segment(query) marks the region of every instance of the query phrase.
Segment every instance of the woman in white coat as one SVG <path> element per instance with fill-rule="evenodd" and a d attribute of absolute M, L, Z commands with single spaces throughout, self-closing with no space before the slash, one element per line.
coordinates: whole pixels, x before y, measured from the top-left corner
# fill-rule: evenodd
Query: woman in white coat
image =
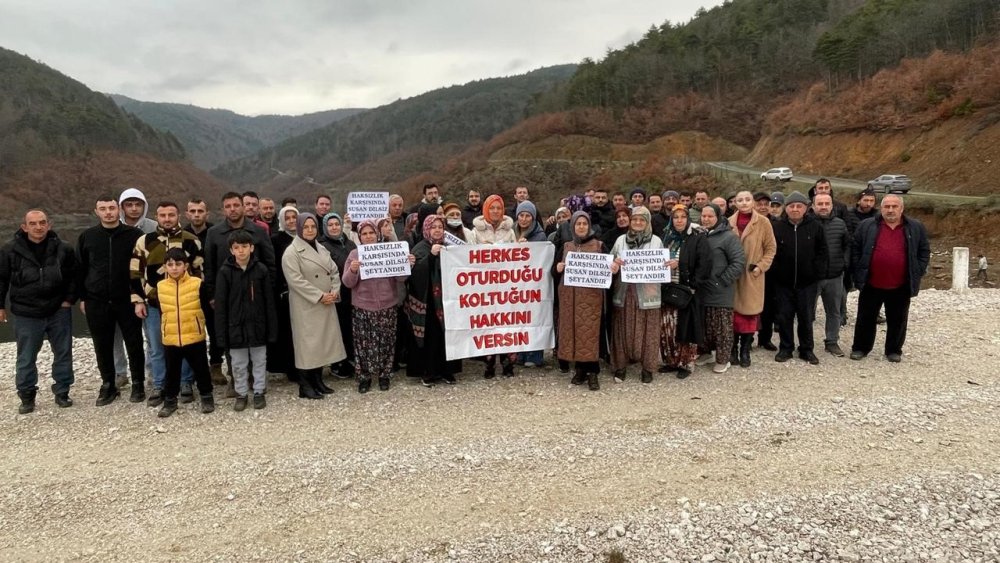
<path fill-rule="evenodd" d="M 316 241 L 319 231 L 317 219 L 312 213 L 303 212 L 298 215 L 296 236 L 282 258 L 282 268 L 289 290 L 289 303 L 294 347 L 295 367 L 301 371 L 299 394 L 301 398 L 320 399 L 324 396 L 320 391 L 324 386 L 321 379 L 322 367 L 345 360 L 346 354 L 335 305 L 339 299 L 341 280 L 340 273 L 328 250 Z"/>

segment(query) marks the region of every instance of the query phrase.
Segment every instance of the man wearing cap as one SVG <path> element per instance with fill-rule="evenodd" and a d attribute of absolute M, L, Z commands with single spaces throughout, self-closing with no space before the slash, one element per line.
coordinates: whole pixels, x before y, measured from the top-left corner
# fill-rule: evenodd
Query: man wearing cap
<path fill-rule="evenodd" d="M 903 215 L 904 203 L 899 195 L 887 195 L 882 200 L 880 217 L 865 220 L 859 226 L 853 239 L 852 254 L 858 258 L 853 264 L 853 279 L 860 291 L 851 360 L 862 360 L 873 350 L 876 334 L 876 321 L 880 307 L 885 306 L 886 326 L 885 356 L 891 362 L 900 362 L 907 329 L 910 300 L 918 294 L 922 277 L 926 274 L 930 255 L 929 240 L 924 226 L 914 219 Z"/>
<path fill-rule="evenodd" d="M 771 192 L 770 201 L 770 214 L 772 219 L 777 220 L 781 219 L 784 211 L 785 199 L 784 195 L 780 191 Z"/>
<path fill-rule="evenodd" d="M 807 214 L 809 200 L 798 191 L 794 191 L 785 200 L 785 217 L 774 223 L 774 233 L 777 246 L 777 251 L 771 268 L 774 274 L 780 344 L 774 361 L 785 362 L 792 358 L 795 347 L 795 324 L 797 321 L 798 357 L 814 365 L 820 363 L 814 352 L 813 324 L 819 274 L 825 270 L 828 258 L 824 230 L 814 216 Z"/>

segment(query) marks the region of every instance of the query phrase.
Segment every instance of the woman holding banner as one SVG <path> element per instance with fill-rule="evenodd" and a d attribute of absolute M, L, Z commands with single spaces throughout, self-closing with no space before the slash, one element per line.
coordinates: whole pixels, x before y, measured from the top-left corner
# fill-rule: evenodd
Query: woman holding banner
<path fill-rule="evenodd" d="M 600 332 L 606 290 L 595 288 L 566 286 L 562 275 L 565 269 L 566 255 L 571 252 L 602 253 L 605 249 L 601 241 L 597 239 L 592 228 L 589 214 L 585 211 L 576 211 L 569 220 L 572 230 L 572 240 L 565 242 L 559 260 L 554 266 L 554 279 L 558 280 L 559 311 L 557 352 L 560 360 L 566 362 L 575 362 L 575 374 L 570 383 L 580 385 L 586 381 L 591 391 L 600 390 L 598 375 L 599 371 Z"/>
<path fill-rule="evenodd" d="M 416 343 L 416 349 L 412 350 L 408 362 L 408 369 L 412 374 L 420 376 L 423 385 L 429 387 L 441 381 L 452 385 L 456 381 L 454 375 L 457 362 L 448 362 L 446 358 L 440 253 L 444 245 L 444 219 L 437 215 L 430 215 L 424 221 L 422 239 L 412 250 L 414 261 L 409 282 L 409 291 L 405 308 L 409 317 Z"/>
<path fill-rule="evenodd" d="M 661 283 L 623 283 L 619 277 L 613 291 L 613 302 L 614 308 L 612 332 L 612 366 L 616 383 L 624 381 L 628 364 L 634 362 L 641 362 L 641 382 L 652 383 L 652 373 L 660 367 L 660 327 Z M 652 233 L 650 213 L 647 208 L 641 206 L 632 208 L 628 232 L 617 240 L 611 252 L 615 257 L 612 267 L 613 273 L 618 273 L 624 261 L 623 256 L 625 250 L 636 250 L 659 249 L 663 247 L 661 239 Z"/>
<path fill-rule="evenodd" d="M 339 379 L 348 379 L 355 376 L 355 353 L 353 340 L 351 336 L 353 332 L 352 301 L 352 293 L 350 289 L 341 287 L 341 299 L 335 304 L 341 329 L 341 333 L 346 336 L 344 343 L 347 357 L 342 361 L 330 366 L 331 373 Z M 323 218 L 323 225 L 325 229 L 325 236 L 319 239 L 322 244 L 329 252 L 338 270 L 338 275 L 343 275 L 346 259 L 350 252 L 356 248 L 356 244 L 352 241 L 345 230 L 345 224 L 340 215 L 334 212 L 329 212 Z M 321 389 L 327 393 L 333 392 L 324 383 Z"/>
<path fill-rule="evenodd" d="M 511 243 L 516 242 L 513 220 L 505 214 L 505 208 L 503 200 L 499 195 L 493 194 L 487 198 L 483 206 L 483 215 L 474 219 L 469 244 L 488 244 Z M 504 376 L 513 376 L 516 354 L 505 354 L 501 356 L 502 372 Z M 495 377 L 496 355 L 485 356 L 486 367 L 483 376 L 488 379 Z"/>
<path fill-rule="evenodd" d="M 351 250 L 346 260 L 346 268 L 342 277 L 343 284 L 352 290 L 353 337 L 357 363 L 358 392 L 363 394 L 369 392 L 373 377 L 377 377 L 380 391 L 389 390 L 395 344 L 398 286 L 406 280 L 407 276 L 361 279 L 360 270 L 359 249 Z M 372 219 L 360 222 L 358 234 L 362 247 L 378 243 L 380 236 L 378 225 Z M 409 255 L 411 267 L 415 261 L 414 255 Z"/>
<path fill-rule="evenodd" d="M 684 379 L 690 375 L 698 355 L 697 347 L 703 340 L 704 331 L 702 307 L 698 290 L 706 286 L 711 278 L 712 260 L 704 229 L 691 221 L 686 205 L 678 204 L 673 209 L 670 222 L 664 232 L 664 246 L 670 250 L 668 265 L 676 274 L 677 282 L 695 290 L 694 296 L 687 306 L 679 310 L 664 303 L 662 309 L 661 353 L 664 366 L 660 372 L 676 371 L 677 379 Z"/>
<path fill-rule="evenodd" d="M 320 226 L 312 213 L 301 212 L 297 220 L 297 235 L 282 257 L 282 269 L 288 285 L 292 331 L 295 342 L 295 366 L 300 371 L 299 398 L 321 399 L 321 373 L 323 366 L 344 360 L 346 353 L 335 306 L 340 296 L 341 283 L 339 273 L 327 249 L 316 241 Z"/>

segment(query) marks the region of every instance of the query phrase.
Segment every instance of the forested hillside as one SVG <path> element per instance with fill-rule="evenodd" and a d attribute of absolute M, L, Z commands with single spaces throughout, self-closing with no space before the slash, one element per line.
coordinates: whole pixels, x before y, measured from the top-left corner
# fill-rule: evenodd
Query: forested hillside
<path fill-rule="evenodd" d="M 65 213 L 91 210 L 96 195 L 103 193 L 116 193 L 126 186 L 138 186 L 144 190 L 151 201 L 167 196 L 178 199 L 196 194 L 215 200 L 224 190 L 224 185 L 185 160 L 185 150 L 173 135 L 158 131 L 116 105 L 108 96 L 92 91 L 83 84 L 25 56 L 0 48 L 0 207 L 13 211 L 7 218 L 14 217 L 28 207 L 42 207 L 50 212 Z"/>
<path fill-rule="evenodd" d="M 419 154 L 417 161 L 426 169 L 442 162 L 435 147 L 445 147 L 445 156 L 473 142 L 485 141 L 523 119 L 538 96 L 574 74 L 575 66 L 565 65 L 541 69 L 524 75 L 483 80 L 436 90 L 362 113 L 286 141 L 250 157 L 223 165 L 213 172 L 220 177 L 237 184 L 265 185 L 277 176 L 290 175 L 300 179 L 313 178 L 322 183 L 334 183 L 360 166 L 391 154 L 405 155 L 411 152 Z M 404 169 L 388 180 L 398 181 L 406 177 L 410 165 L 398 161 Z"/>
<path fill-rule="evenodd" d="M 85 85 L 25 56 L 0 47 L 0 168 L 6 172 L 0 175 L 0 182 L 46 158 L 80 156 L 95 150 L 111 150 L 146 154 L 175 161 L 185 157 L 184 149 L 174 136 L 157 131 L 134 116 L 122 110 L 107 96 L 90 90 Z"/>
<path fill-rule="evenodd" d="M 203 169 L 208 170 L 228 161 L 251 155 L 264 148 L 309 131 L 357 114 L 366 110 L 358 108 L 345 108 L 294 116 L 286 115 L 275 115 L 247 116 L 223 109 L 210 109 L 184 104 L 145 102 L 118 95 L 111 95 L 112 99 L 121 107 L 159 130 L 172 133 L 183 145 L 194 164 Z"/>

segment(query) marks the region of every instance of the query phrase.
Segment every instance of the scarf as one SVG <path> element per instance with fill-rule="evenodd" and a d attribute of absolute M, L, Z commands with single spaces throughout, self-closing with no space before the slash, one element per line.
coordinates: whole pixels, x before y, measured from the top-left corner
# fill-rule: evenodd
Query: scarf
<path fill-rule="evenodd" d="M 286 232 L 285 226 L 284 219 L 286 213 L 290 211 L 295 213 L 297 219 L 299 212 L 297 208 L 292 206 L 283 206 L 280 210 L 277 216 L 279 228 L 279 232 Z"/>
<path fill-rule="evenodd" d="M 570 220 L 570 226 L 574 243 L 581 244 L 587 239 L 591 238 L 594 234 L 589 214 L 585 211 L 581 210 L 573 214 Z M 588 233 L 583 237 L 577 236 L 575 227 L 577 220 L 582 217 L 586 219 L 588 226 Z"/>
<path fill-rule="evenodd" d="M 440 221 L 444 227 L 444 221 L 440 216 L 434 215 L 429 215 L 423 220 L 422 232 L 423 238 L 431 244 L 442 244 L 444 239 L 443 236 L 437 239 L 433 239 L 430 235 L 431 229 L 435 221 Z"/>
<path fill-rule="evenodd" d="M 343 226 L 343 220 L 341 216 L 334 212 L 330 212 L 323 216 L 322 232 L 327 239 L 341 243 L 343 243 L 345 236 Z M 331 236 L 326 228 L 330 218 L 336 218 L 342 227 L 340 236 L 338 237 Z"/>
<path fill-rule="evenodd" d="M 649 243 L 652 238 L 651 216 L 649 210 L 642 206 L 632 208 L 631 217 L 640 216 L 644 218 L 646 222 L 644 229 L 640 232 L 632 231 L 631 226 L 626 234 L 626 243 L 629 249 L 638 249 Z"/>

